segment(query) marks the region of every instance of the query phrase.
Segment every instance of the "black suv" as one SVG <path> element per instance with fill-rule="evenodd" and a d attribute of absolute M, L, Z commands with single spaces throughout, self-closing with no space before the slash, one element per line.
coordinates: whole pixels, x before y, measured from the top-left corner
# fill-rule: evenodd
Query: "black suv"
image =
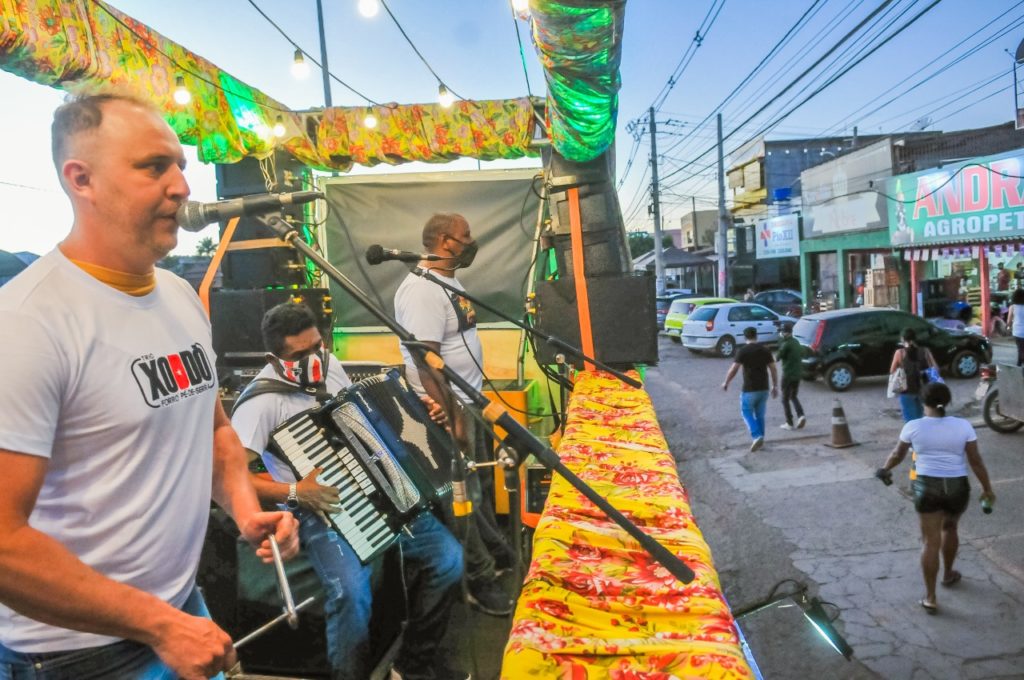
<path fill-rule="evenodd" d="M 971 378 L 977 374 L 981 364 L 991 362 L 991 346 L 986 338 L 971 333 L 945 331 L 914 315 L 891 309 L 855 308 L 806 315 L 795 324 L 793 334 L 804 347 L 803 378 L 811 380 L 822 374 L 831 390 L 843 391 L 849 388 L 857 376 L 872 376 L 887 375 L 903 329 L 912 328 L 916 331 L 918 344 L 929 348 L 939 365 L 958 378 Z"/>

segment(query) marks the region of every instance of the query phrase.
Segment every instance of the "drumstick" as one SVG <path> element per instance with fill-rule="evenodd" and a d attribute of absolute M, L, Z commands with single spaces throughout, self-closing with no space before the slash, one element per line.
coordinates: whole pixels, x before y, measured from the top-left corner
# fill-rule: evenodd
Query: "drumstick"
<path fill-rule="evenodd" d="M 288 612 L 284 612 L 257 629 L 253 631 L 234 643 L 234 648 L 237 649 L 251 641 L 269 630 L 281 622 L 287 619 L 290 615 Z M 309 597 L 298 605 L 294 612 L 298 612 L 306 608 L 315 601 L 316 597 Z"/>
<path fill-rule="evenodd" d="M 274 565 L 276 570 L 279 588 L 285 605 L 285 616 L 289 626 L 294 630 L 298 628 L 298 618 L 296 609 L 288 581 L 278 544 L 274 535 L 270 533 L 269 540 L 273 556 Z"/>

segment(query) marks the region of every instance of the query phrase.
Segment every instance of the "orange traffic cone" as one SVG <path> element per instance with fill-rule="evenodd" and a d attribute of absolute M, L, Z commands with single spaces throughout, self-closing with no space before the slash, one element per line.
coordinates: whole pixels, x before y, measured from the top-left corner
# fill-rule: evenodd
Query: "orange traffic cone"
<path fill-rule="evenodd" d="M 832 426 L 831 431 L 831 442 L 826 445 L 832 448 L 847 448 L 859 444 L 853 441 L 845 415 L 839 399 L 835 397 L 833 406 L 831 422 Z"/>

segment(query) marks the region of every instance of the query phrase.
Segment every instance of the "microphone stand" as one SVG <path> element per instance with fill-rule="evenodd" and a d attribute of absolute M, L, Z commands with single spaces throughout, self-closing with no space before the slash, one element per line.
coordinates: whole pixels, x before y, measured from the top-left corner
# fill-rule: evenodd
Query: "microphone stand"
<path fill-rule="evenodd" d="M 613 375 L 621 381 L 632 387 L 643 389 L 642 383 L 618 370 L 595 358 L 585 355 L 582 350 L 562 340 L 515 319 L 507 315 L 479 299 L 433 275 L 429 270 L 425 270 L 417 266 L 411 273 L 431 281 L 448 291 L 464 297 L 474 304 L 494 314 L 536 337 L 541 339 L 557 349 L 581 360 L 591 363 L 600 369 Z"/>
<path fill-rule="evenodd" d="M 485 420 L 503 429 L 516 448 L 523 452 L 532 454 L 544 465 L 561 476 L 635 540 L 660 564 L 681 582 L 690 583 L 696 576 L 688 565 L 653 538 L 644 532 L 563 464 L 557 454 L 545 445 L 498 404 L 490 401 L 464 379 L 444 363 L 443 359 L 382 310 L 349 279 L 305 242 L 295 230 L 277 212 L 252 217 L 312 261 L 369 312 L 397 335 L 402 344 L 417 354 L 425 365 L 440 372 L 450 384 L 457 386 L 468 398 L 472 405 L 481 411 Z"/>

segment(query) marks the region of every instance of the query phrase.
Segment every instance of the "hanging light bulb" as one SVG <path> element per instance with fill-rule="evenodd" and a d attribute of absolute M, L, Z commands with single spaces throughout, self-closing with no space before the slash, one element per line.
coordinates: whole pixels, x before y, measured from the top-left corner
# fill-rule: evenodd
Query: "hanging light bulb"
<path fill-rule="evenodd" d="M 380 9 L 378 0 L 359 0 L 358 5 L 358 9 L 361 15 L 367 18 L 371 18 L 377 15 Z"/>
<path fill-rule="evenodd" d="M 192 98 L 191 94 L 185 86 L 184 77 L 182 76 L 177 76 L 175 81 L 176 85 L 176 89 L 174 90 L 173 97 L 176 103 L 182 106 L 184 106 L 190 103 Z"/>
<path fill-rule="evenodd" d="M 369 129 L 373 129 L 377 127 L 378 123 L 378 120 L 375 115 L 371 112 L 366 114 L 363 120 L 364 126 Z"/>
<path fill-rule="evenodd" d="M 278 138 L 284 137 L 286 133 L 286 128 L 284 124 L 283 118 L 280 114 L 276 117 L 276 121 L 272 129 L 274 136 Z"/>
<path fill-rule="evenodd" d="M 291 67 L 291 72 L 294 77 L 301 80 L 305 79 L 309 76 L 310 70 L 309 66 L 304 57 L 304 55 L 301 49 L 296 49 L 294 55 L 293 63 Z"/>
<path fill-rule="evenodd" d="M 440 105 L 444 108 L 450 108 L 453 104 L 455 100 L 455 97 L 442 82 L 438 89 L 438 100 Z"/>
<path fill-rule="evenodd" d="M 512 9 L 519 19 L 525 19 L 529 17 L 529 0 L 511 0 Z"/>

